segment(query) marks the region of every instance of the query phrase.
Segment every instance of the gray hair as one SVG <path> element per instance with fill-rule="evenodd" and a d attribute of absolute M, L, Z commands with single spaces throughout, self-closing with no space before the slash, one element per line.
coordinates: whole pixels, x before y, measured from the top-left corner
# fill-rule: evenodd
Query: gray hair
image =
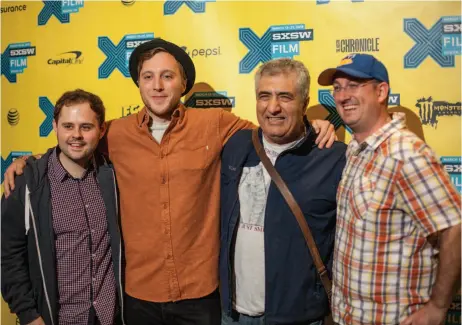
<path fill-rule="evenodd" d="M 308 70 L 302 62 L 288 58 L 279 58 L 267 62 L 260 66 L 258 70 L 255 75 L 255 90 L 257 90 L 261 78 L 266 75 L 273 76 L 283 74 L 287 74 L 295 72 L 297 76 L 297 85 L 298 91 L 304 101 L 307 101 L 309 93 L 310 83 L 310 75 Z"/>

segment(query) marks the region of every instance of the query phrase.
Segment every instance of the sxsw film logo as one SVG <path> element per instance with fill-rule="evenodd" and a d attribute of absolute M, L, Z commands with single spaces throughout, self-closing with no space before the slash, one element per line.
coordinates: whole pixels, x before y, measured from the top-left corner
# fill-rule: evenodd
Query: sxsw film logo
<path fill-rule="evenodd" d="M 200 57 L 209 58 L 207 57 L 217 56 L 221 55 L 221 51 L 220 46 L 213 48 L 197 48 L 189 50 L 186 46 L 182 46 L 181 48 L 192 58 Z"/>
<path fill-rule="evenodd" d="M 39 107 L 44 114 L 45 114 L 45 118 L 39 128 L 39 136 L 42 137 L 47 137 L 51 132 L 53 128 L 52 124 L 53 120 L 54 105 L 53 104 L 47 97 L 43 96 L 39 97 Z"/>
<path fill-rule="evenodd" d="M 415 18 L 408 19 L 404 19 L 404 32 L 410 36 L 416 43 L 404 56 L 404 68 L 416 68 L 429 56 L 439 65 L 444 68 L 455 66 L 455 60 L 454 55 L 460 55 L 461 53 L 460 16 L 454 16 L 450 17 L 442 17 L 428 30 L 420 21 Z"/>
<path fill-rule="evenodd" d="M 98 79 L 107 79 L 116 68 L 126 77 L 130 77 L 129 69 L 128 68 L 130 55 L 137 46 L 154 38 L 154 33 L 142 33 L 140 34 L 128 34 L 124 36 L 120 42 L 116 45 L 106 36 L 98 37 L 98 46 L 107 57 L 98 70 Z"/>
<path fill-rule="evenodd" d="M 204 13 L 206 7 L 205 7 L 207 2 L 215 2 L 215 0 L 196 0 L 192 1 L 170 0 L 166 0 L 164 4 L 164 15 L 172 15 L 174 14 L 184 5 L 188 7 L 192 10 L 193 13 Z"/>
<path fill-rule="evenodd" d="M 191 95 L 185 103 L 185 107 L 200 108 L 226 108 L 230 109 L 235 107 L 235 97 L 231 97 L 227 96 L 227 91 L 217 91 L 215 92 L 196 92 Z"/>
<path fill-rule="evenodd" d="M 80 8 L 84 6 L 84 0 L 43 0 L 44 6 L 40 12 L 38 16 L 38 26 L 46 25 L 49 20 L 51 16 L 55 16 L 61 23 L 70 23 L 70 13 L 78 13 Z"/>
<path fill-rule="evenodd" d="M 451 55 L 462 55 L 462 45 L 461 32 L 462 34 L 461 25 L 461 16 L 453 16 L 451 17 L 442 17 L 443 28 L 442 43 L 442 54 L 446 56 Z"/>
<path fill-rule="evenodd" d="M 50 65 L 56 65 L 54 66 L 62 65 L 66 65 L 68 66 L 72 64 L 82 64 L 83 62 L 82 52 L 80 51 L 68 51 L 70 52 L 65 52 L 58 55 L 56 56 L 58 57 L 48 59 L 47 63 Z"/>
<path fill-rule="evenodd" d="M 331 90 L 324 89 L 320 89 L 318 92 L 318 102 L 325 107 L 329 114 L 326 118 L 332 124 L 333 124 L 336 130 L 342 125 L 350 134 L 353 131 L 346 125 L 344 123 L 337 111 L 334 99 L 332 95 Z M 393 93 L 390 91 L 388 103 L 388 106 L 400 106 L 400 93 Z"/>
<path fill-rule="evenodd" d="M 306 29 L 304 24 L 294 24 L 290 25 L 283 25 L 271 26 L 260 39 L 250 28 L 239 28 L 239 40 L 250 50 L 239 63 L 239 73 L 250 73 L 261 61 L 262 63 L 272 59 L 285 57 L 290 58 L 300 54 L 300 41 L 313 41 L 313 29 Z"/>
<path fill-rule="evenodd" d="M 8 45 L 4 52 L 1 56 L 1 74 L 5 76 L 10 83 L 16 83 L 17 79 L 16 75 L 24 72 L 24 70 L 27 66 L 28 61 L 27 57 L 36 55 L 36 46 L 31 46 L 31 42 L 26 42 L 22 43 L 15 43 Z"/>
<path fill-rule="evenodd" d="M 369 52 L 379 52 L 379 42 L 380 38 L 360 38 L 358 39 L 342 39 L 336 40 L 336 53 L 348 53 Z"/>
<path fill-rule="evenodd" d="M 441 157 L 441 162 L 444 167 L 446 171 L 450 176 L 451 180 L 459 192 L 462 192 L 462 166 L 461 157 L 453 156 L 443 156 L 445 157 Z"/>
<path fill-rule="evenodd" d="M 416 106 L 419 110 L 419 116 L 421 120 L 423 125 L 430 125 L 436 129 L 439 121 L 438 118 L 442 116 L 461 116 L 461 102 L 452 103 L 445 101 L 434 101 L 431 96 L 427 98 L 421 98 L 417 100 Z"/>
<path fill-rule="evenodd" d="M 3 159 L 3 157 L 1 157 L 1 183 L 3 183 L 4 178 L 4 174 L 6 170 L 16 158 L 27 155 L 31 155 L 33 153 L 29 151 L 13 151 L 9 153 L 6 159 Z"/>

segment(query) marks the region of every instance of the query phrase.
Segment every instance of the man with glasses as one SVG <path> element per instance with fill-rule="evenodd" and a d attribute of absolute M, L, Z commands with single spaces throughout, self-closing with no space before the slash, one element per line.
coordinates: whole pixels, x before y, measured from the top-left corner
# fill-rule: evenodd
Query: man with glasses
<path fill-rule="evenodd" d="M 390 85 L 387 70 L 383 64 L 371 55 L 361 54 L 351 54 L 344 58 L 338 67 L 323 71 L 317 80 L 321 86 L 333 85 L 333 94 L 337 109 L 344 122 L 353 130 L 353 138 L 348 147 L 346 164 L 337 194 L 337 223 L 333 271 L 333 286 L 332 309 L 334 321 L 340 324 L 441 324 L 451 303 L 456 285 L 460 277 L 461 259 L 460 197 L 433 151 L 418 137 L 406 129 L 403 113 L 396 113 L 390 116 L 387 110 Z"/>

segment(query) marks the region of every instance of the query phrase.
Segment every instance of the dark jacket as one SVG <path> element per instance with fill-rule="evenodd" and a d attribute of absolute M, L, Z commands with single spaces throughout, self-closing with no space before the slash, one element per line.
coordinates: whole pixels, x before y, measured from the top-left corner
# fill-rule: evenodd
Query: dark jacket
<path fill-rule="evenodd" d="M 48 159 L 54 148 L 51 148 L 42 158 L 37 160 L 29 159 L 22 175 L 17 177 L 15 181 L 15 189 L 7 199 L 2 198 L 1 215 L 1 288 L 3 297 L 8 304 L 12 312 L 17 314 L 21 324 L 27 324 L 41 315 L 47 325 L 58 325 L 58 290 L 56 270 L 56 260 L 54 234 L 52 222 L 50 184 L 47 174 L 48 170 Z M 117 294 L 121 312 L 121 318 L 123 318 L 122 257 L 122 247 L 118 216 L 118 203 L 114 173 L 112 168 L 100 157 L 97 161 L 97 176 L 107 213 L 107 221 L 117 289 Z M 25 224 L 26 186 L 29 192 L 30 202 L 30 208 L 29 225 Z M 26 235 L 26 227 L 30 228 Z"/>
<path fill-rule="evenodd" d="M 283 324 L 306 321 L 314 321 L 322 319 L 328 312 L 328 300 L 302 233 L 294 216 L 276 186 L 271 182 L 267 198 L 264 227 L 265 269 L 265 318 L 267 324 Z M 310 124 L 306 120 L 307 134 L 303 140 L 294 147 L 282 153 L 276 161 L 275 166 L 304 213 L 322 258 L 330 273 L 333 255 L 336 217 L 336 192 L 345 163 L 346 144 L 336 141 L 330 149 L 318 149 L 315 144 L 315 135 Z M 260 160 L 253 146 L 251 138 L 251 130 L 242 130 L 235 134 L 227 143 L 222 154 L 221 183 L 221 238 L 220 261 L 220 279 L 222 306 L 228 315 L 232 314 L 234 245 L 240 216 L 240 199 L 238 195 L 238 188 L 243 167 L 257 166 Z M 259 129 L 260 141 L 262 134 Z"/>

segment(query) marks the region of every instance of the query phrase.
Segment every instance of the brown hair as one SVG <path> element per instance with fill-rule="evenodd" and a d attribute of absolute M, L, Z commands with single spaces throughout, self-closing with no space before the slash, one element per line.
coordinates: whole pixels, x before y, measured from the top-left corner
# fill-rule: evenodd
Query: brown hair
<path fill-rule="evenodd" d="M 77 90 L 69 91 L 65 92 L 57 101 L 54 110 L 54 119 L 57 123 L 63 106 L 69 106 L 74 104 L 89 103 L 90 107 L 95 113 L 100 126 L 104 123 L 105 119 L 105 108 L 103 103 L 99 96 L 81 89 L 75 89 Z"/>
<path fill-rule="evenodd" d="M 142 53 L 141 53 L 139 58 L 137 70 L 138 70 L 138 80 L 139 78 L 140 73 L 143 63 L 148 60 L 155 56 L 157 54 L 161 52 L 169 53 L 170 54 L 167 50 L 161 47 L 158 47 Z M 186 74 L 182 65 L 182 64 L 175 59 L 176 60 L 182 77 L 185 82 L 187 79 Z"/>

